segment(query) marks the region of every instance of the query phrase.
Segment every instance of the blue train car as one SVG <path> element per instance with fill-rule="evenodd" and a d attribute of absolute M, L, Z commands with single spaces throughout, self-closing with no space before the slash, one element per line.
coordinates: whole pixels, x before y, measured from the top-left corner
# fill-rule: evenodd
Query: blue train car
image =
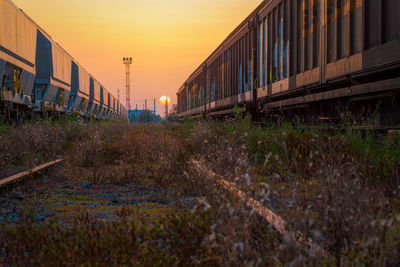
<path fill-rule="evenodd" d="M 107 118 L 112 119 L 122 117 L 122 108 L 112 95 L 70 55 L 30 18 L 13 4 L 10 0 L 0 0 L 0 78 L 1 86 L 0 111 L 4 114 L 20 117 L 33 112 L 40 113 L 63 114 L 71 114 L 87 118 Z"/>

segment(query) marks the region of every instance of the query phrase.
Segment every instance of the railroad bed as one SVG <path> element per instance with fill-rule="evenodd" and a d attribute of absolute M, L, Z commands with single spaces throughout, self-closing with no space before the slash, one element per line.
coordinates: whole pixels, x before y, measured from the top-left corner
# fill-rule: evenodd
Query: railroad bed
<path fill-rule="evenodd" d="M 23 224 L 28 222 L 37 223 L 48 221 L 54 221 L 62 226 L 68 227 L 75 222 L 77 216 L 84 213 L 89 216 L 93 216 L 93 219 L 103 222 L 111 222 L 120 220 L 118 213 L 123 209 L 131 209 L 137 211 L 139 216 L 147 217 L 146 222 L 150 223 L 155 219 L 163 215 L 175 207 L 174 191 L 154 186 L 144 184 L 106 185 L 94 185 L 90 183 L 75 184 L 67 183 L 55 175 L 50 173 L 40 175 L 37 179 L 22 182 L 20 186 L 14 186 L 10 189 L 4 189 L 0 196 L 1 201 L 0 208 L 2 212 L 0 216 L 0 221 L 9 224 Z M 192 198 L 183 198 L 182 203 L 193 201 Z"/>
<path fill-rule="evenodd" d="M 241 265 L 301 264 L 316 265 L 326 263 L 396 265 L 400 259 L 400 182 L 400 136 L 351 131 L 335 133 L 293 128 L 288 125 L 252 127 L 249 121 L 223 122 L 187 122 L 183 124 L 156 126 L 131 126 L 119 123 L 93 124 L 27 125 L 6 129 L 1 134 L 1 156 L 18 161 L 19 165 L 3 165 L 3 174 L 8 170 L 27 170 L 31 159 L 41 159 L 36 165 L 51 161 L 55 157 L 65 159 L 62 163 L 34 176 L 29 173 L 28 178 L 0 190 L 0 264 L 22 264 L 53 265 L 68 264 L 126 265 L 210 265 L 214 266 Z M 22 153 L 13 153 L 13 144 L 18 144 Z M 52 145 L 46 143 L 52 136 L 57 136 Z M 30 141 L 24 141 L 27 135 L 37 137 Z"/>

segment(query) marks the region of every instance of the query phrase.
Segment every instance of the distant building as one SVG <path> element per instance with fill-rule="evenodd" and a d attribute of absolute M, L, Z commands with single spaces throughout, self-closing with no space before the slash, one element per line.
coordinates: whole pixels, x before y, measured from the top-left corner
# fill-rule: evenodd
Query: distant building
<path fill-rule="evenodd" d="M 139 118 L 139 114 L 143 112 L 145 110 L 129 110 L 129 119 L 130 123 L 138 122 Z"/>
<path fill-rule="evenodd" d="M 130 123 L 144 123 L 145 121 L 145 110 L 130 110 L 129 113 L 129 119 Z M 147 111 L 147 122 L 153 122 L 154 120 L 154 111 L 148 110 Z M 156 114 L 155 121 L 156 123 L 161 121 L 162 120 L 160 116 Z"/>

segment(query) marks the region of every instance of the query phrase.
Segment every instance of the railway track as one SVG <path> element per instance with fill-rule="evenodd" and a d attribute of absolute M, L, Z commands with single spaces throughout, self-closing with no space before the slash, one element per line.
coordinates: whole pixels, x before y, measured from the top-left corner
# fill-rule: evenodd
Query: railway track
<path fill-rule="evenodd" d="M 5 187 L 9 185 L 22 180 L 23 179 L 46 170 L 63 162 L 65 160 L 61 159 L 57 159 L 59 160 L 54 160 L 31 169 L 22 172 L 0 180 L 0 188 Z"/>
<path fill-rule="evenodd" d="M 394 135 L 400 134 L 400 127 L 396 126 L 356 126 L 346 127 L 342 125 L 299 125 L 297 126 L 293 125 L 293 128 L 301 130 L 311 130 L 331 132 L 342 132 L 353 131 L 368 132 L 381 134 Z M 259 127 L 267 127 L 272 124 L 260 121 L 255 121 L 252 125 Z"/>
<path fill-rule="evenodd" d="M 233 184 L 229 182 L 219 175 L 205 167 L 201 162 L 194 160 L 191 162 L 194 167 L 197 170 L 202 174 L 210 181 L 216 185 L 221 187 L 227 191 L 231 194 L 236 198 L 244 202 L 248 208 L 252 209 L 252 210 L 269 224 L 273 226 L 280 234 L 284 236 L 288 236 L 294 241 L 296 246 L 300 249 L 305 249 L 313 255 L 323 258 L 329 258 L 329 253 L 324 249 L 309 238 L 299 232 L 295 232 L 289 231 L 286 227 L 286 221 L 281 217 L 266 207 L 258 201 L 253 198 L 247 196 L 245 192 L 239 189 Z"/>

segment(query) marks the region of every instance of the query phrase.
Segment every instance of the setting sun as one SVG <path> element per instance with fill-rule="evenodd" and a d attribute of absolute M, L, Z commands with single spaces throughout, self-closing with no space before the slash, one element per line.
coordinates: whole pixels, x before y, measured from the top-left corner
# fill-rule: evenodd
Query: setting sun
<path fill-rule="evenodd" d="M 171 101 L 170 97 L 166 96 L 162 96 L 159 100 L 160 104 L 164 105 L 168 105 L 172 102 Z"/>

